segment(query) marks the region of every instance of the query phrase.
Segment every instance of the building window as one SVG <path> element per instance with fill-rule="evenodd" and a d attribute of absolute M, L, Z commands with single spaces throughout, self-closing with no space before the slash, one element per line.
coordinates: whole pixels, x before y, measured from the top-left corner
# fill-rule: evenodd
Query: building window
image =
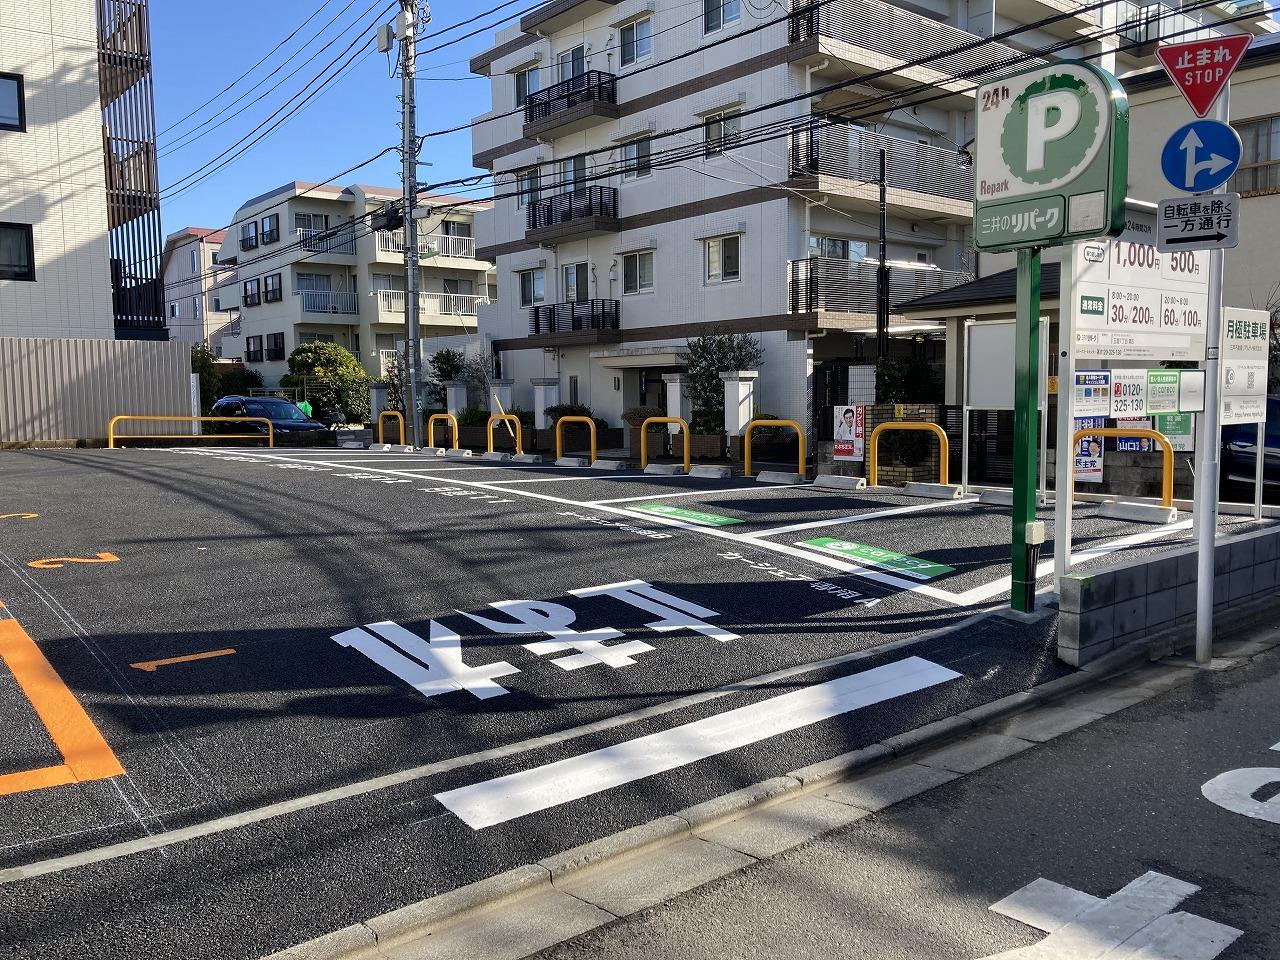
<path fill-rule="evenodd" d="M 737 234 L 706 240 L 706 279 L 708 283 L 735 281 L 740 279 L 740 238 Z"/>
<path fill-rule="evenodd" d="M 541 268 L 519 272 L 520 292 L 520 306 L 525 307 L 544 302 L 544 272 Z"/>
<path fill-rule="evenodd" d="M 0 222 L 0 280 L 35 281 L 33 230 L 32 225 Z"/>
<path fill-rule="evenodd" d="M 22 75 L 0 73 L 0 130 L 26 131 L 24 84 Z"/>
<path fill-rule="evenodd" d="M 245 362 L 262 362 L 263 358 L 263 340 L 262 336 L 250 336 L 246 338 Z"/>
<path fill-rule="evenodd" d="M 517 201 L 519 208 L 535 203 L 539 197 L 539 171 L 535 169 L 523 171 L 516 173 Z"/>
<path fill-rule="evenodd" d="M 741 20 L 741 0 L 704 0 L 704 32 L 710 33 L 720 29 L 725 25 Z"/>
<path fill-rule="evenodd" d="M 212 309 L 216 312 L 221 312 L 222 308 L 221 304 L 220 297 L 215 296 L 213 299 L 213 305 Z"/>
<path fill-rule="evenodd" d="M 741 118 L 737 111 L 727 111 L 720 113 L 709 115 L 706 122 L 706 154 L 709 156 L 717 154 L 732 146 L 737 141 L 740 132 Z"/>
<path fill-rule="evenodd" d="M 541 69 L 537 66 L 516 73 L 516 106 L 520 107 L 524 105 L 529 95 L 537 92 L 540 88 Z"/>
<path fill-rule="evenodd" d="M 263 290 L 265 303 L 277 303 L 282 301 L 282 275 L 279 273 L 268 275 L 263 278 Z"/>
<path fill-rule="evenodd" d="M 197 296 L 192 298 L 192 315 L 194 319 L 199 320 L 201 319 L 200 298 Z"/>
<path fill-rule="evenodd" d="M 650 138 L 645 138 L 628 142 L 623 145 L 623 158 L 624 162 L 623 179 L 635 179 L 647 177 L 651 174 L 651 142 Z"/>
<path fill-rule="evenodd" d="M 581 44 L 559 54 L 557 58 L 558 82 L 565 82 L 581 76 L 585 73 L 585 46 Z"/>
<path fill-rule="evenodd" d="M 278 242 L 280 237 L 279 214 L 277 213 L 263 217 L 261 224 L 261 242 L 263 245 Z"/>
<path fill-rule="evenodd" d="M 294 213 L 294 223 L 295 229 L 306 230 L 323 230 L 328 228 L 329 224 L 329 214 L 298 213 Z"/>
<path fill-rule="evenodd" d="M 215 266 L 219 264 L 219 256 L 217 250 L 211 251 L 211 264 Z"/>
<path fill-rule="evenodd" d="M 808 239 L 808 256 L 841 260 L 860 261 L 866 259 L 867 251 L 867 243 L 863 241 L 852 241 L 843 238 L 816 236 L 811 235 Z"/>
<path fill-rule="evenodd" d="M 260 281 L 256 279 L 244 281 L 243 288 L 243 302 L 245 306 L 256 306 L 261 303 L 260 290 Z"/>
<path fill-rule="evenodd" d="M 176 319 L 179 314 L 179 306 L 177 302 L 169 302 L 168 315 L 170 319 Z"/>
<path fill-rule="evenodd" d="M 1241 164 L 1236 174 L 1232 177 L 1228 190 L 1246 195 L 1260 195 L 1280 192 L 1280 116 L 1276 116 L 1235 124 L 1243 145 Z"/>
<path fill-rule="evenodd" d="M 623 27 L 621 31 L 621 65 L 626 66 L 648 57 L 652 51 L 652 23 L 650 18 L 643 18 Z"/>
<path fill-rule="evenodd" d="M 192 276 L 198 276 L 200 271 L 198 247 L 190 251 L 190 272 Z"/>
<path fill-rule="evenodd" d="M 653 251 L 639 252 L 623 256 L 624 278 L 624 294 L 634 294 L 653 290 Z"/>
<path fill-rule="evenodd" d="M 241 225 L 240 249 L 243 251 L 254 249 L 258 247 L 258 226 L 256 221 L 252 221 Z"/>
<path fill-rule="evenodd" d="M 299 333 L 298 338 L 299 344 L 304 344 L 316 342 L 335 343 L 335 336 L 332 334 L 318 333 Z"/>
<path fill-rule="evenodd" d="M 579 403 L 579 379 L 577 375 L 570 375 L 568 378 L 569 403 L 576 405 Z"/>
<path fill-rule="evenodd" d="M 267 335 L 266 342 L 266 347 L 264 357 L 266 361 L 277 361 L 285 359 L 285 338 L 282 332 Z"/>

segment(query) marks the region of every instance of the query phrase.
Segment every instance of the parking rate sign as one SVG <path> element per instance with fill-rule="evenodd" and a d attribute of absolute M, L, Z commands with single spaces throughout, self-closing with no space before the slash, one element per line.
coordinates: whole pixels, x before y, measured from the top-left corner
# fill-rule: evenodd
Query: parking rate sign
<path fill-rule="evenodd" d="M 1128 154 L 1128 103 L 1116 77 L 1089 63 L 1066 61 L 1014 74 L 979 87 L 975 145 L 975 247 L 989 251 L 1064 243 L 1074 240 L 1117 234 L 1124 228 Z"/>

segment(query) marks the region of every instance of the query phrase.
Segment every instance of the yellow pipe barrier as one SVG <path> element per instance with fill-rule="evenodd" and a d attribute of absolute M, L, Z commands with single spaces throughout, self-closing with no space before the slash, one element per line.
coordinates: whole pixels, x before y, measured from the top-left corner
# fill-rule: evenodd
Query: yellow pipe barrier
<path fill-rule="evenodd" d="M 582 423 L 588 425 L 590 436 L 590 463 L 594 463 L 597 458 L 597 439 L 595 422 L 592 418 L 583 416 L 563 416 L 555 424 L 556 438 L 556 455 L 557 461 L 563 457 L 563 426 L 567 423 Z"/>
<path fill-rule="evenodd" d="M 252 416 L 235 417 L 217 416 L 203 416 L 197 417 L 181 416 L 133 415 L 118 415 L 111 418 L 108 425 L 108 449 L 115 449 L 115 440 L 132 439 L 191 439 L 204 434 L 162 435 L 157 434 L 141 435 L 124 435 L 115 433 L 116 424 L 122 421 L 134 420 L 138 421 L 221 422 L 259 422 L 267 424 L 267 433 L 268 447 L 274 447 L 274 427 L 268 418 Z M 253 434 L 217 434 L 211 435 L 226 439 L 262 439 L 261 433 Z"/>
<path fill-rule="evenodd" d="M 743 447 L 744 461 L 744 476 L 751 476 L 751 434 L 756 427 L 766 426 L 791 427 L 797 434 L 799 450 L 798 457 L 798 472 L 801 478 L 805 478 L 806 470 L 806 440 L 804 431 L 800 424 L 792 420 L 783 420 L 762 419 L 751 421 L 746 428 Z"/>
<path fill-rule="evenodd" d="M 515 451 L 517 455 L 523 454 L 522 441 L 522 424 L 516 415 L 503 413 L 492 415 L 487 422 L 487 452 L 494 453 L 494 427 L 496 423 L 503 422 L 515 425 L 514 437 Z"/>
<path fill-rule="evenodd" d="M 435 447 L 434 436 L 435 424 L 440 421 L 448 422 L 451 426 L 453 440 L 452 449 L 459 449 L 459 425 L 456 417 L 448 413 L 436 413 L 430 415 L 428 419 L 428 447 Z"/>
<path fill-rule="evenodd" d="M 383 410 L 379 415 L 377 424 L 378 430 L 378 443 L 384 443 L 383 419 L 386 417 L 395 417 L 398 421 L 400 440 L 400 445 L 405 445 L 406 441 L 405 417 L 399 411 L 391 410 Z"/>
<path fill-rule="evenodd" d="M 1174 452 L 1170 440 L 1160 432 L 1150 428 L 1124 427 L 1126 428 L 1114 427 L 1110 428 L 1084 428 L 1076 431 L 1073 436 L 1071 447 L 1073 457 L 1081 439 L 1085 437 L 1128 437 L 1133 436 L 1150 439 L 1154 443 L 1160 444 L 1162 451 L 1162 506 L 1168 508 L 1173 506 L 1174 475 Z M 1071 493 L 1074 497 L 1074 468 L 1072 472 Z"/>
<path fill-rule="evenodd" d="M 690 430 L 686 421 L 677 417 L 649 417 L 641 424 L 640 451 L 640 466 L 643 471 L 648 466 L 647 449 L 647 430 L 650 424 L 674 424 L 679 426 L 683 435 L 684 457 L 684 470 L 687 475 L 691 468 L 691 443 Z"/>
<path fill-rule="evenodd" d="M 923 431 L 931 432 L 937 436 L 940 446 L 940 472 L 939 484 L 948 485 L 949 475 L 949 442 L 944 430 L 939 424 L 929 422 L 893 421 L 880 424 L 874 428 L 868 441 L 869 450 L 868 461 L 868 481 L 871 486 L 878 486 L 878 438 L 884 432 L 892 430 Z"/>

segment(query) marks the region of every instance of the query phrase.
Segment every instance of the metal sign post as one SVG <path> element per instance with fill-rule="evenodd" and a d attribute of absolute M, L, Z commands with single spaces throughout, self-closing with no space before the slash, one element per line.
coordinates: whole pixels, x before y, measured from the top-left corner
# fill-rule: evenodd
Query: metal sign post
<path fill-rule="evenodd" d="M 1039 544 L 1044 541 L 1043 525 L 1036 521 L 1038 397 L 1040 334 L 1040 248 L 1076 240 L 1117 234 L 1124 228 L 1128 157 L 1128 100 L 1114 75 L 1084 62 L 1062 62 L 1017 73 L 984 84 L 978 88 L 975 148 L 975 247 L 982 251 L 1018 251 L 1015 368 L 1014 473 L 1011 606 L 1019 612 L 1033 611 Z"/>

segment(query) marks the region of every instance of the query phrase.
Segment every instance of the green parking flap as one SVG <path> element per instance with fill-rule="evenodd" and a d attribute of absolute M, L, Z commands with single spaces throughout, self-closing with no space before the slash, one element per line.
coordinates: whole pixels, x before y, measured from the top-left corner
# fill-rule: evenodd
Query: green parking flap
<path fill-rule="evenodd" d="M 631 509 L 670 517 L 687 521 L 692 523 L 710 526 L 724 526 L 738 524 L 744 521 L 739 519 L 711 513 L 686 509 L 657 503 L 650 503 L 636 506 Z"/>
<path fill-rule="evenodd" d="M 812 547 L 857 561 L 862 564 L 901 573 L 918 580 L 927 580 L 955 571 L 952 567 L 878 547 L 827 537 L 822 537 L 800 542 L 799 545 Z"/>

